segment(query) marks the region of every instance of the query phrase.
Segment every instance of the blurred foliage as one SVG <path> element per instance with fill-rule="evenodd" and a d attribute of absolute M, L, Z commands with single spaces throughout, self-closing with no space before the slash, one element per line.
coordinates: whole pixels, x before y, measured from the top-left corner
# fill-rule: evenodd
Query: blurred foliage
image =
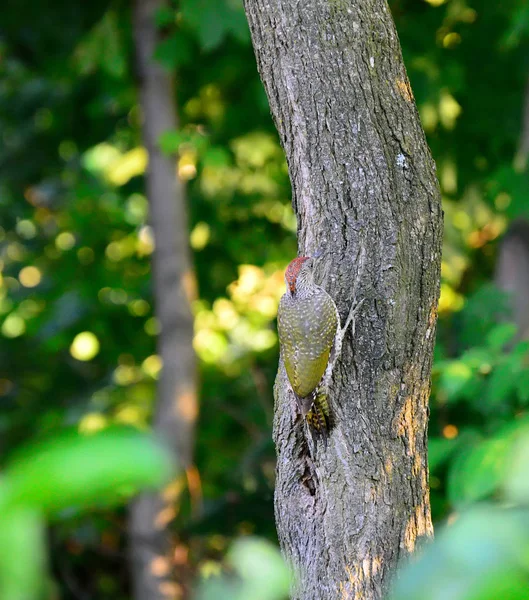
<path fill-rule="evenodd" d="M 493 486 L 475 486 L 475 490 L 490 492 L 496 487 L 500 494 L 501 504 L 482 503 L 463 510 L 461 514 L 453 514 L 444 528 L 438 533 L 435 541 L 403 569 L 395 583 L 390 600 L 495 600 L 499 598 L 511 600 L 522 600 L 527 598 L 529 574 L 529 425 L 527 421 L 523 427 L 517 427 L 518 439 L 512 442 L 512 432 L 489 442 L 490 448 L 471 466 L 479 469 L 480 463 L 501 463 L 510 465 L 502 474 L 495 472 Z M 495 444 L 498 452 L 491 451 Z"/>
<path fill-rule="evenodd" d="M 43 597 L 46 588 L 50 586 L 46 569 L 47 562 L 45 541 L 44 518 L 48 516 L 59 516 L 62 510 L 70 512 L 97 506 L 110 506 L 121 503 L 142 489 L 156 489 L 169 482 L 173 471 L 171 455 L 148 435 L 133 429 L 111 428 L 95 433 L 79 433 L 75 430 L 55 436 L 49 440 L 19 449 L 5 466 L 0 493 L 0 597 L 12 600 L 31 600 Z"/>
<path fill-rule="evenodd" d="M 231 567 L 232 572 L 222 577 L 211 578 L 201 583 L 196 596 L 197 600 L 245 600 L 249 598 L 253 600 L 284 600 L 288 598 L 290 579 L 288 570 L 282 559 L 278 549 L 269 542 L 260 539 L 248 537 L 239 540 L 234 543 L 227 556 L 228 563 Z"/>
<path fill-rule="evenodd" d="M 141 145 L 141 118 L 134 75 L 130 2 L 99 0 L 76 5 L 60 0 L 46 3 L 5 1 L 0 26 L 0 278 L 0 445 L 4 458 L 28 438 L 42 439 L 71 426 L 85 434 L 121 424 L 148 429 L 161 362 L 155 351 L 156 323 L 150 283 L 150 257 L 155 246 L 142 185 L 148 157 Z M 275 540 L 273 509 L 274 452 L 270 438 L 273 406 L 272 391 L 278 352 L 274 318 L 283 287 L 282 270 L 297 251 L 287 169 L 258 76 L 240 0 L 181 0 L 156 14 L 163 37 L 155 57 L 175 74 L 181 127 L 160 137 L 160 148 L 175 159 L 175 170 L 187 184 L 191 236 L 199 293 L 195 305 L 195 349 L 200 361 L 202 411 L 197 433 L 196 464 L 202 485 L 186 493 L 184 477 L 179 480 L 179 511 L 173 527 L 178 540 L 173 561 L 184 590 L 197 576 L 215 587 L 217 573 L 223 573 L 235 590 L 230 597 L 247 594 L 244 577 L 230 581 L 239 561 L 223 558 L 234 537 L 251 534 Z M 462 545 L 483 558 L 472 572 L 478 580 L 487 563 L 485 547 L 501 555 L 504 541 L 494 530 L 502 518 L 510 532 L 518 529 L 522 513 L 489 506 L 471 513 L 474 501 L 524 500 L 527 490 L 521 477 L 504 482 L 513 449 L 524 437 L 529 399 L 528 347 L 509 322 L 509 301 L 491 285 L 499 239 L 514 218 L 529 217 L 529 182 L 524 159 L 518 152 L 529 67 L 529 12 L 523 0 L 391 0 L 391 4 L 420 115 L 438 167 L 445 213 L 445 237 L 439 322 L 431 402 L 430 457 L 433 516 L 437 522 L 463 512 L 468 515 L 440 541 L 447 553 Z M 1 547 L 41 548 L 45 542 L 53 549 L 51 565 L 62 599 L 77 598 L 79 588 L 89 598 L 128 598 L 124 512 L 101 506 L 85 515 L 69 510 L 59 512 L 46 542 L 41 518 L 31 509 L 23 509 L 0 529 Z M 71 480 L 88 494 L 97 493 L 87 463 L 85 476 Z M 449 562 L 433 557 L 433 569 L 452 569 Z M 491 521 L 487 540 L 478 537 L 483 523 Z M 18 522 L 25 534 L 14 540 Z M 213 586 L 200 590 L 206 599 Z M 502 562 L 509 573 L 514 563 Z M 278 575 L 278 598 L 283 579 Z"/>

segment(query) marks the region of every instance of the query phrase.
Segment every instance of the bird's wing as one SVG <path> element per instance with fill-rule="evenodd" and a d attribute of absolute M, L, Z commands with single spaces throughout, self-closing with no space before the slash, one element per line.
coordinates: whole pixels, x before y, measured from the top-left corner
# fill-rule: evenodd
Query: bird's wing
<path fill-rule="evenodd" d="M 321 292 L 305 299 L 293 300 L 284 296 L 280 303 L 278 314 L 278 330 L 282 356 L 288 377 L 294 392 L 301 398 L 309 396 L 319 384 L 327 366 L 331 349 L 334 341 L 338 324 L 333 301 L 322 289 Z"/>

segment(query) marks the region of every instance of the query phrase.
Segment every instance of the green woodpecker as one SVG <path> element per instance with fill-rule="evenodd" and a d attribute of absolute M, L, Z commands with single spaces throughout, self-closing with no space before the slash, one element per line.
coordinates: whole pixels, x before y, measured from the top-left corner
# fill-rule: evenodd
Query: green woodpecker
<path fill-rule="evenodd" d="M 325 434 L 329 427 L 329 409 L 327 399 L 327 390 L 335 363 L 340 355 L 344 334 L 361 304 L 353 305 L 343 328 L 341 327 L 340 318 L 335 302 L 323 288 L 315 284 L 313 278 L 314 259 L 310 257 L 300 257 L 293 260 L 286 269 L 285 276 L 287 291 L 281 298 L 278 311 L 278 329 L 281 357 L 300 412 L 317 431 Z"/>

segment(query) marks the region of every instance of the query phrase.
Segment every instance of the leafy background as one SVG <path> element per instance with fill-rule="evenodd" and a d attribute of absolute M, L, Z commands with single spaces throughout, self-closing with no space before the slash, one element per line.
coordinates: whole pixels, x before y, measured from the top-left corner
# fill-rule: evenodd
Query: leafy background
<path fill-rule="evenodd" d="M 101 0 L 75 4 L 62 0 L 45 3 L 5 0 L 0 25 L 0 444 L 6 482 L 22 460 L 11 457 L 27 440 L 59 436 L 66 427 L 81 433 L 60 443 L 75 452 L 84 432 L 99 436 L 117 426 L 132 428 L 159 459 L 162 482 L 166 460 L 147 435 L 161 363 L 154 350 L 158 326 L 154 316 L 149 267 L 153 244 L 143 180 L 147 159 L 141 140 L 130 9 L 128 2 Z M 438 166 L 445 214 L 445 238 L 439 320 L 431 402 L 430 457 L 433 517 L 449 524 L 430 553 L 400 581 L 402 598 L 526 598 L 529 569 L 527 440 L 529 392 L 529 344 L 512 324 L 508 300 L 493 285 L 499 242 L 513 221 L 529 216 L 529 181 L 521 139 L 529 66 L 529 9 L 523 0 L 391 0 L 391 4 L 420 115 Z M 187 185 L 191 244 L 198 283 L 194 345 L 200 364 L 200 414 L 195 459 L 202 487 L 199 497 L 181 482 L 180 509 L 172 526 L 178 539 L 174 559 L 183 595 L 199 580 L 203 597 L 260 597 L 255 589 L 216 578 L 230 562 L 250 580 L 261 582 L 255 564 L 268 564 L 279 580 L 275 598 L 284 595 L 284 576 L 266 539 L 276 543 L 273 515 L 274 452 L 270 437 L 273 405 L 272 390 L 278 355 L 274 318 L 283 289 L 282 270 L 297 251 L 287 169 L 256 69 L 245 17 L 240 0 L 183 0 L 158 12 L 157 20 L 165 35 L 155 54 L 166 69 L 176 73 L 180 129 L 166 132 L 159 141 L 164 152 L 175 155 L 175 169 Z M 41 581 L 46 547 L 50 553 L 48 597 L 115 599 L 130 597 L 126 550 L 125 509 L 99 505 L 82 511 L 70 507 L 88 504 L 76 495 L 64 497 L 49 529 L 44 529 L 43 499 L 29 490 L 30 506 L 0 524 L 0 579 L 8 586 L 17 544 L 21 554 L 35 556 L 35 579 Z M 127 459 L 127 432 L 105 438 L 119 471 Z M 138 469 L 124 497 L 153 482 Z M 86 465 L 85 490 L 95 487 L 101 475 Z M 58 458 L 37 475 L 45 479 L 63 464 Z M 241 556 L 257 556 L 252 568 Z M 239 551 L 245 538 L 252 550 Z M 12 501 L 5 491 L 0 503 Z"/>

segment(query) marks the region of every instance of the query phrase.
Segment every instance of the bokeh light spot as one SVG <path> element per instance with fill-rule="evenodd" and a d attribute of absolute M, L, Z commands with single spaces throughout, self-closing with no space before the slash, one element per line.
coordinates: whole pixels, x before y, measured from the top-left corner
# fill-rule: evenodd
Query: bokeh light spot
<path fill-rule="evenodd" d="M 108 295 L 109 301 L 113 304 L 118 305 L 122 305 L 126 303 L 128 299 L 128 295 L 127 295 L 126 291 L 120 288 L 110 290 Z"/>
<path fill-rule="evenodd" d="M 108 180 L 114 185 L 119 186 L 126 184 L 131 179 L 136 176 L 143 174 L 147 168 L 148 162 L 148 154 L 144 147 L 138 147 L 127 152 L 108 165 L 105 170 L 105 174 Z"/>
<path fill-rule="evenodd" d="M 70 347 L 70 354 L 76 359 L 80 361 L 88 361 L 94 358 L 99 353 L 100 345 L 98 338 L 92 332 L 86 331 L 78 334 L 74 339 Z"/>
<path fill-rule="evenodd" d="M 150 305 L 146 300 L 142 299 L 136 299 L 129 302 L 128 307 L 129 312 L 134 316 L 144 316 L 148 314 L 150 310 Z"/>
<path fill-rule="evenodd" d="M 439 313 L 450 312 L 454 312 L 458 311 L 462 309 L 464 305 L 464 299 L 462 295 L 458 293 L 449 285 L 445 283 L 441 283 L 441 290 L 439 302 Z"/>
<path fill-rule="evenodd" d="M 113 379 L 116 384 L 122 386 L 127 386 L 138 381 L 139 377 L 138 368 L 134 366 L 130 365 L 120 364 L 115 370 L 113 375 Z"/>
<path fill-rule="evenodd" d="M 511 203 L 512 199 L 510 195 L 504 192 L 500 192 L 496 197 L 494 201 L 495 206 L 498 210 L 502 211 L 508 208 Z"/>
<path fill-rule="evenodd" d="M 117 410 L 114 418 L 117 422 L 130 425 L 141 428 L 145 426 L 145 411 L 141 407 L 134 405 L 130 404 L 126 404 Z"/>
<path fill-rule="evenodd" d="M 459 432 L 457 427 L 455 425 L 449 424 L 444 427 L 442 431 L 443 435 L 446 439 L 455 439 L 458 435 Z"/>
<path fill-rule="evenodd" d="M 194 228 L 190 236 L 190 244 L 194 250 L 201 250 L 208 244 L 210 237 L 210 227 L 207 223 L 203 222 L 199 222 Z"/>
<path fill-rule="evenodd" d="M 145 332 L 149 335 L 154 336 L 158 335 L 160 333 L 161 329 L 158 319 L 155 317 L 150 317 L 145 323 L 144 328 Z"/>
<path fill-rule="evenodd" d="M 125 218 L 127 222 L 134 225 L 143 224 L 148 214 L 148 202 L 145 196 L 135 193 L 130 196 L 127 201 L 125 211 Z"/>
<path fill-rule="evenodd" d="M 163 362 L 160 356 L 155 354 L 148 357 L 143 361 L 142 365 L 142 369 L 146 374 L 154 379 L 157 379 L 162 368 Z"/>
<path fill-rule="evenodd" d="M 182 153 L 178 161 L 177 171 L 180 178 L 185 181 L 192 179 L 197 175 L 196 161 L 197 159 L 196 152 L 192 150 L 187 150 Z"/>
<path fill-rule="evenodd" d="M 81 248 L 77 251 L 77 256 L 81 264 L 86 265 L 91 263 L 94 259 L 94 251 L 90 248 L 85 246 Z"/>
<path fill-rule="evenodd" d="M 140 257 L 142 256 L 149 255 L 154 251 L 155 247 L 155 241 L 153 232 L 150 226 L 146 225 L 141 228 L 138 233 L 137 248 L 137 252 Z"/>
<path fill-rule="evenodd" d="M 426 103 L 421 105 L 419 109 L 422 124 L 424 128 L 427 132 L 432 132 L 436 127 L 438 123 L 438 112 L 436 107 L 431 103 Z"/>
<path fill-rule="evenodd" d="M 111 242 L 106 248 L 105 253 L 108 259 L 114 262 L 118 262 L 124 258 L 124 255 L 121 249 L 119 242 Z"/>
<path fill-rule="evenodd" d="M 240 318 L 232 302 L 224 298 L 218 298 L 213 305 L 213 311 L 218 320 L 219 327 L 227 331 L 232 330 L 237 324 Z"/>
<path fill-rule="evenodd" d="M 455 227 L 463 231 L 468 230 L 472 225 L 472 221 L 470 217 L 467 212 L 463 210 L 458 210 L 454 215 L 452 220 Z"/>
<path fill-rule="evenodd" d="M 220 563 L 216 561 L 210 560 L 205 560 L 200 567 L 200 574 L 204 579 L 208 579 L 212 577 L 218 577 L 222 571 L 222 567 Z"/>
<path fill-rule="evenodd" d="M 30 239 L 34 238 L 37 232 L 37 229 L 34 223 L 29 220 L 25 219 L 18 222 L 16 226 L 16 231 L 22 238 L 26 239 Z"/>
<path fill-rule="evenodd" d="M 13 313 L 6 318 L 2 326 L 1 331 L 4 336 L 8 338 L 15 338 L 20 336 L 25 333 L 26 325 L 24 319 L 18 315 Z"/>
<path fill-rule="evenodd" d="M 451 32 L 444 36 L 442 43 L 444 48 L 452 48 L 456 46 L 461 42 L 461 35 L 455 32 Z"/>
<path fill-rule="evenodd" d="M 36 316 L 43 310 L 45 306 L 45 302 L 41 300 L 39 301 L 31 298 L 27 298 L 20 303 L 17 310 L 19 315 L 24 319 L 28 319 Z"/>
<path fill-rule="evenodd" d="M 107 417 L 100 413 L 89 413 L 82 417 L 79 423 L 79 431 L 82 433 L 94 433 L 101 430 L 105 428 L 108 422 Z"/>
<path fill-rule="evenodd" d="M 11 242 L 6 246 L 5 252 L 8 258 L 13 261 L 19 262 L 23 260 L 26 254 L 25 247 L 21 244 L 17 242 Z"/>
<path fill-rule="evenodd" d="M 62 232 L 56 237 L 55 242 L 56 247 L 60 250 L 65 251 L 69 250 L 74 247 L 75 243 L 75 239 L 74 235 L 70 232 Z"/>
<path fill-rule="evenodd" d="M 36 287 L 41 282 L 42 276 L 40 271 L 37 267 L 33 266 L 29 266 L 22 268 L 19 274 L 19 280 L 21 284 L 25 287 L 30 288 Z"/>
<path fill-rule="evenodd" d="M 152 561 L 150 565 L 150 569 L 152 574 L 158 577 L 163 577 L 170 573 L 171 567 L 170 561 L 164 556 L 156 556 Z"/>
<path fill-rule="evenodd" d="M 447 90 L 442 90 L 439 105 L 439 113 L 441 122 L 445 129 L 450 130 L 454 128 L 458 117 L 461 113 L 462 109 L 458 102 L 455 99 Z"/>

